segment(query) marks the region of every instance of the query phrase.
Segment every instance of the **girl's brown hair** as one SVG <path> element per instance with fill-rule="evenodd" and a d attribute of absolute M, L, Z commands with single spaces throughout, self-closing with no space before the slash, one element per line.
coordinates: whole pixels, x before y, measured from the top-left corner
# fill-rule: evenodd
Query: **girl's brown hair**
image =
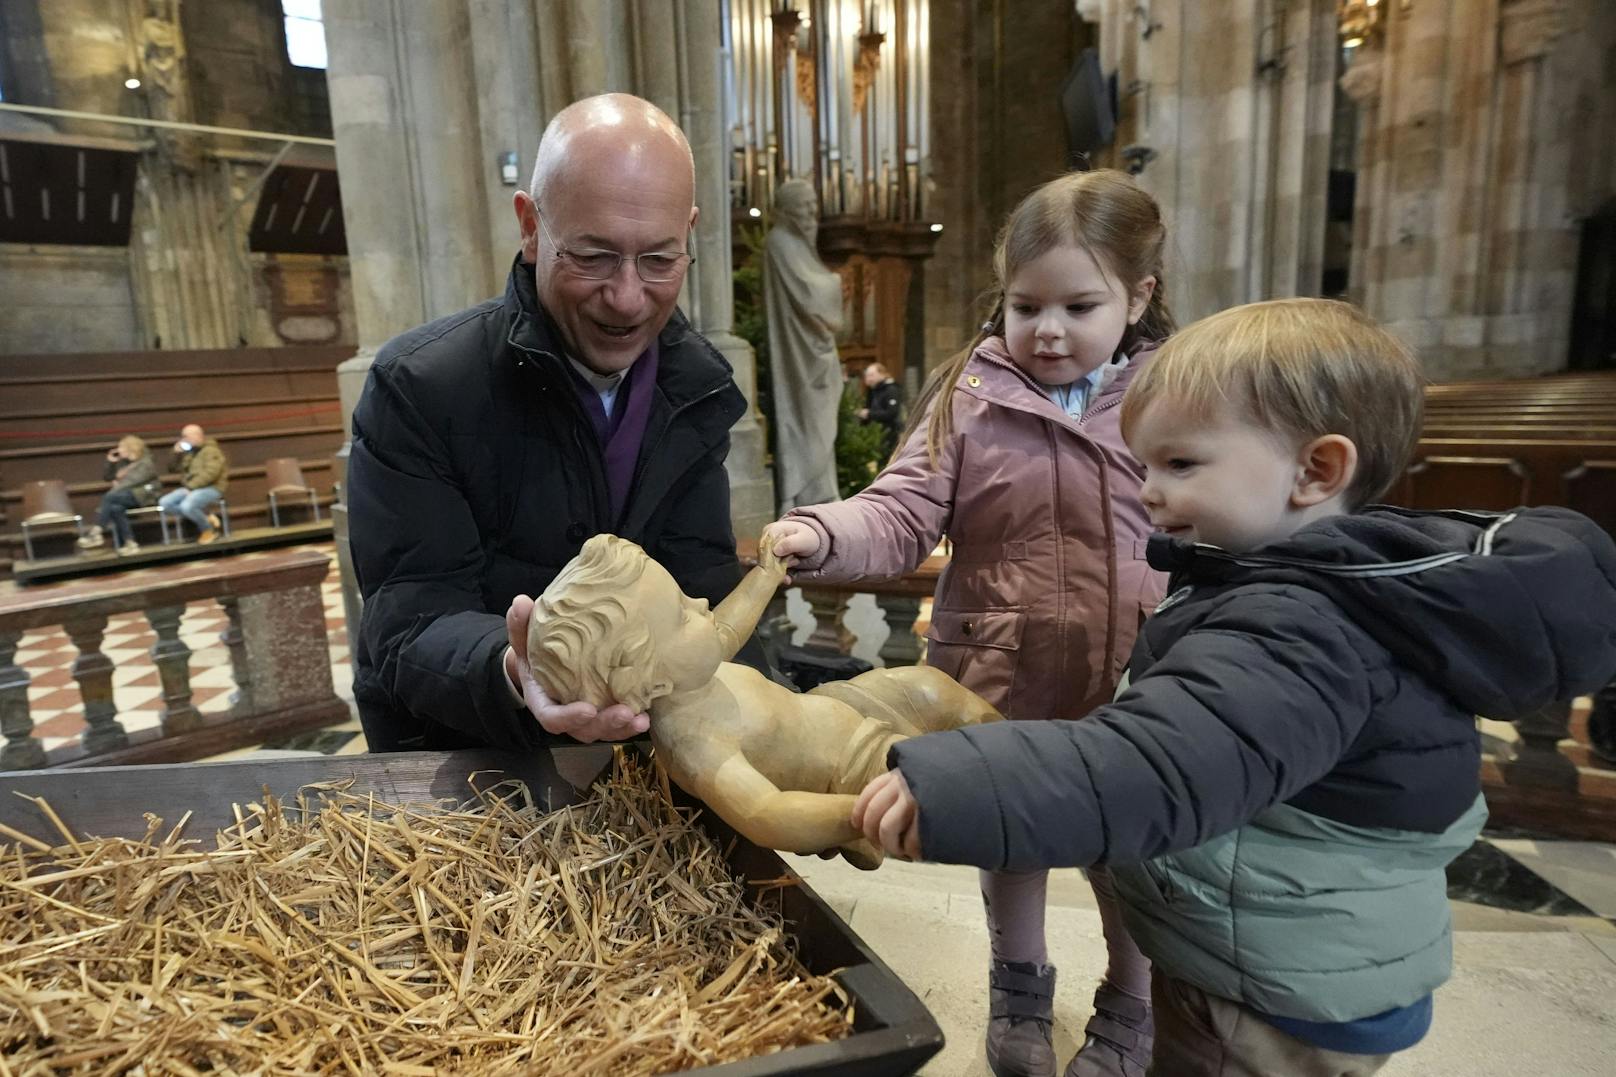
<path fill-rule="evenodd" d="M 933 371 L 915 404 L 898 445 L 905 445 L 925 422 L 928 453 L 934 467 L 952 433 L 952 399 L 958 379 L 975 349 L 991 336 L 1004 336 L 1004 295 L 1010 281 L 1025 266 L 1061 244 L 1072 243 L 1089 253 L 1103 273 L 1120 283 L 1124 294 L 1131 294 L 1145 278 L 1155 277 L 1155 286 L 1146 309 L 1136 323 L 1126 328 L 1118 349 L 1130 355 L 1141 342 L 1163 340 L 1176 328 L 1167 305 L 1162 262 L 1166 231 L 1158 203 L 1123 172 L 1109 169 L 1070 173 L 1043 185 L 1024 198 L 1011 214 L 999 236 L 993 258 L 994 281 L 992 314 L 971 344 Z"/>

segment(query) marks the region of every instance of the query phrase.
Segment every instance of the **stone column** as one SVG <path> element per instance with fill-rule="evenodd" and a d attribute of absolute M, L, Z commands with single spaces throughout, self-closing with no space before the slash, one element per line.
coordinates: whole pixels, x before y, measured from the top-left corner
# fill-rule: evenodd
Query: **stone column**
<path fill-rule="evenodd" d="M 353 412 L 378 348 L 398 333 L 481 300 L 498 291 L 498 258 L 492 250 L 487 173 L 498 166 L 483 151 L 469 20 L 464 2 L 398 5 L 387 0 L 326 0 L 324 18 L 329 57 L 327 75 L 339 172 L 348 193 L 343 202 L 360 352 L 337 368 L 345 437 L 336 459 L 336 479 L 344 481 Z M 348 545 L 346 493 L 332 508 L 333 533 L 343 584 L 345 611 L 351 643 L 361 614 Z M 503 256 L 514 254 L 514 235 Z"/>
<path fill-rule="evenodd" d="M 1616 190 L 1609 142 L 1589 134 L 1616 104 L 1616 90 L 1602 72 L 1616 35 L 1603 7 L 1592 0 L 1491 0 L 1470 4 L 1395 4 L 1387 13 L 1383 44 L 1356 57 L 1342 84 L 1360 105 L 1359 175 L 1351 289 L 1367 309 L 1416 347 L 1433 378 L 1510 377 L 1557 371 L 1566 363 L 1579 221 Z"/>
<path fill-rule="evenodd" d="M 680 111 L 675 114 L 690 141 L 696 164 L 697 204 L 702 208 L 694 241 L 697 258 L 689 285 L 691 316 L 697 329 L 715 345 L 733 367 L 735 379 L 750 405 L 745 416 L 731 429 L 731 452 L 727 462 L 731 488 L 731 517 L 738 539 L 755 538 L 774 517 L 773 481 L 764 465 L 764 434 L 757 417 L 755 356 L 749 344 L 733 332 L 733 281 L 728 184 L 729 148 L 723 121 L 720 14 L 718 3 L 678 4 L 674 9 L 682 82 Z"/>

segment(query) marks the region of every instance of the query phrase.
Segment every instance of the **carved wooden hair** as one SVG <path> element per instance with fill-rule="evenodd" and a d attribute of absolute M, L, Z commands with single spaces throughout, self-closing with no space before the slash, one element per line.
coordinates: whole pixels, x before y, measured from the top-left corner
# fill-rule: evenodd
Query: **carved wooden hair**
<path fill-rule="evenodd" d="M 652 701 L 671 690 L 671 684 L 661 672 L 645 619 L 629 609 L 624 597 L 645 570 L 649 558 L 638 545 L 614 535 L 598 535 L 590 539 L 537 600 L 528 632 L 528 656 L 536 681 L 554 701 L 566 703 L 583 700 L 601 708 L 616 701 L 638 712 L 646 710 Z"/>

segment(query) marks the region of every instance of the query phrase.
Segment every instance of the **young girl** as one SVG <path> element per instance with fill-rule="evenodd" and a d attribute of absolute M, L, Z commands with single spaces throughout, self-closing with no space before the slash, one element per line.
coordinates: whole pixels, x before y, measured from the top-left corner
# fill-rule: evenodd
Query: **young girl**
<path fill-rule="evenodd" d="M 937 372 L 922 395 L 896 458 L 868 489 L 848 501 L 795 509 L 769 529 L 777 554 L 795 557 L 797 581 L 883 579 L 915 569 L 946 532 L 954 546 L 950 565 L 938 583 L 929 637 L 928 662 L 973 690 L 1011 719 L 1076 718 L 1111 699 L 1141 621 L 1161 597 L 1162 581 L 1143 561 L 1151 525 L 1138 497 L 1144 474 L 1121 440 L 1117 406 L 1128 383 L 1173 325 L 1164 301 L 1161 265 L 1165 231 L 1157 203 L 1121 172 L 1107 170 L 1066 175 L 1034 191 L 1012 212 L 994 254 L 998 302 L 976 343 Z M 1045 948 L 1044 919 L 1047 873 L 982 873 L 992 945 L 987 1057 L 998 1077 L 1055 1074 L 1052 1035 L 1054 972 Z M 1149 966 L 1124 929 L 1107 873 L 1091 871 L 1109 952 L 1109 969 L 1097 992 L 1084 1044 L 1066 1077 L 1142 1077 L 1150 1056 Z"/>

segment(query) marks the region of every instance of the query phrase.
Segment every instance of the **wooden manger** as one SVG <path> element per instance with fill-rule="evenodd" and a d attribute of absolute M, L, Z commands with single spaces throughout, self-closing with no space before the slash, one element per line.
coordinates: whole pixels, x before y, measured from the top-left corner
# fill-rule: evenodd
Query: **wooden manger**
<path fill-rule="evenodd" d="M 144 1065 L 149 1072 L 649 1074 L 689 1070 L 739 1077 L 780 1074 L 909 1075 L 942 1046 L 940 1030 L 916 998 L 774 854 L 743 842 L 717 820 L 674 805 L 633 753 L 614 770 L 612 749 L 578 747 L 524 759 L 493 752 L 430 753 L 0 773 L 0 1072 L 109 1073 Z"/>

